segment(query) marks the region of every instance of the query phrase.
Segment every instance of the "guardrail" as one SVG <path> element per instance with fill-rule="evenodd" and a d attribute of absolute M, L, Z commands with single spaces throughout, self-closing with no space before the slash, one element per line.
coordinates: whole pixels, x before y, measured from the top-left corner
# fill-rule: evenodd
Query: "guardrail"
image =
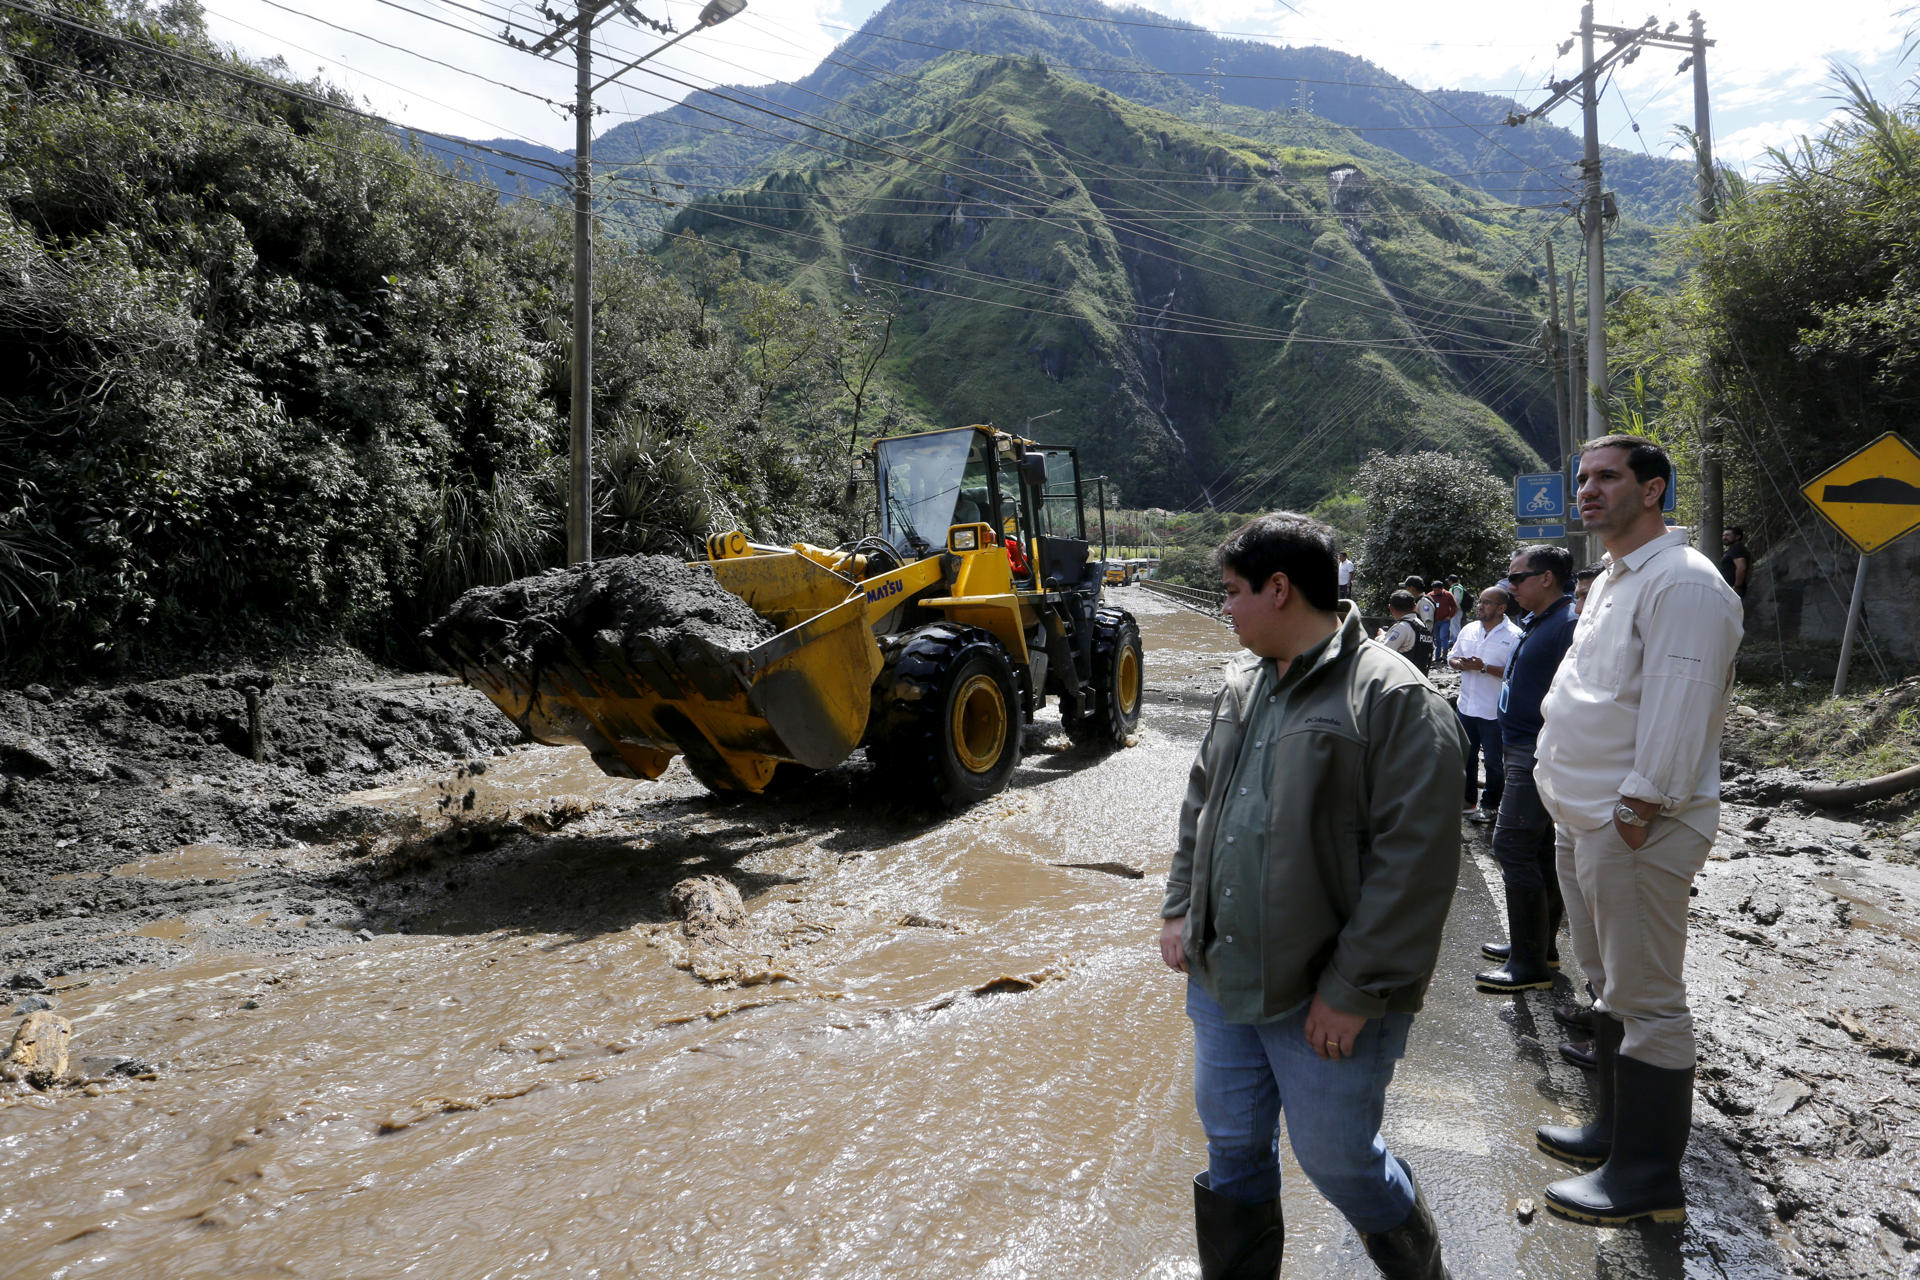
<path fill-rule="evenodd" d="M 1194 588 L 1142 578 L 1136 581 L 1135 585 L 1196 611 L 1219 616 L 1224 602 L 1224 593 Z"/>
<path fill-rule="evenodd" d="M 1224 593 L 1157 581 L 1143 578 L 1136 581 L 1135 585 L 1194 610 L 1218 617 L 1222 613 Z M 1365 635 L 1371 636 L 1390 626 L 1393 620 L 1388 616 L 1363 615 L 1362 622 Z"/>

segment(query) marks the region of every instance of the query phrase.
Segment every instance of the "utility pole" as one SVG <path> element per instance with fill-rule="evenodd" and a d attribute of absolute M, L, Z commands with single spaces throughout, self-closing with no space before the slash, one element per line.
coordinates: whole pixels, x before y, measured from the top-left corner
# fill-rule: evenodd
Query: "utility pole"
<path fill-rule="evenodd" d="M 1594 36 L 1593 7 L 1590 3 L 1582 7 L 1583 91 L 1584 148 L 1582 166 L 1586 187 L 1582 224 L 1586 239 L 1588 333 L 1587 338 L 1587 423 L 1589 439 L 1606 433 L 1604 398 L 1608 386 L 1604 321 L 1605 299 L 1603 191 L 1598 118 L 1598 70 L 1594 57 Z"/>
<path fill-rule="evenodd" d="M 593 344 L 592 299 L 594 259 L 592 233 L 592 26 L 598 11 L 598 0 L 581 0 L 576 19 L 576 132 L 574 193 L 573 336 L 571 377 L 567 527 L 567 564 L 579 564 L 593 560 L 592 406 Z"/>
<path fill-rule="evenodd" d="M 1719 555 L 1725 519 L 1723 473 L 1718 451 L 1719 441 L 1718 406 L 1709 395 L 1697 425 L 1700 476 L 1699 549 L 1713 559 Z M 1717 184 L 1712 152 L 1706 70 L 1706 49 L 1712 42 L 1704 37 L 1704 24 L 1697 10 L 1690 13 L 1691 62 L 1694 80 L 1695 106 L 1694 135 L 1698 168 L 1699 217 L 1704 225 L 1714 222 L 1717 216 Z M 1712 370 L 1708 370 L 1709 390 L 1713 384 Z"/>
<path fill-rule="evenodd" d="M 1565 470 L 1571 456 L 1572 432 L 1566 388 L 1561 369 L 1562 331 L 1560 312 L 1558 281 L 1553 242 L 1549 239 L 1546 244 L 1547 281 L 1549 289 L 1549 316 L 1545 338 L 1547 361 L 1553 388 L 1556 414 L 1557 441 L 1559 448 L 1559 469 Z"/>
<path fill-rule="evenodd" d="M 1645 46 L 1694 50 L 1699 23 L 1696 15 L 1696 36 L 1682 43 L 1673 38 L 1679 23 L 1671 23 L 1662 31 L 1652 17 L 1635 29 L 1594 23 L 1592 3 L 1583 5 L 1579 31 L 1558 50 L 1565 57 L 1577 39 L 1582 49 L 1582 70 L 1579 77 L 1549 84 L 1550 96 L 1532 111 L 1510 114 L 1505 123 L 1514 127 L 1541 116 L 1578 93 L 1583 105 L 1583 158 L 1581 164 L 1585 187 L 1581 208 L 1586 247 L 1587 293 L 1586 419 L 1589 435 L 1605 434 L 1605 398 L 1608 385 L 1605 334 L 1605 280 L 1604 235 L 1610 202 L 1603 188 L 1598 125 L 1598 98 L 1602 74 L 1635 61 Z M 1596 38 L 1606 38 L 1613 47 L 1596 57 Z"/>
<path fill-rule="evenodd" d="M 631 0 L 577 0 L 575 13 L 531 46 L 517 38 L 510 27 L 502 33 L 506 43 L 548 58 L 572 36 L 576 65 L 576 133 L 574 182 L 573 348 L 571 353 L 569 455 L 569 481 L 567 491 L 567 564 L 592 561 L 593 463 L 593 340 L 592 137 L 593 93 L 696 31 L 712 27 L 743 10 L 747 0 L 709 0 L 693 27 L 675 34 L 670 24 L 654 22 L 640 14 Z M 592 35 L 595 25 L 615 13 L 672 37 L 596 82 L 592 71 Z"/>
<path fill-rule="evenodd" d="M 1575 311 L 1577 272 L 1570 268 L 1566 274 L 1567 326 L 1564 342 L 1565 376 L 1565 393 L 1567 408 L 1567 449 L 1563 466 L 1571 465 L 1577 433 L 1574 428 L 1574 417 L 1577 410 L 1579 388 L 1582 384 L 1579 364 L 1576 358 L 1576 341 L 1578 330 L 1578 322 Z"/>

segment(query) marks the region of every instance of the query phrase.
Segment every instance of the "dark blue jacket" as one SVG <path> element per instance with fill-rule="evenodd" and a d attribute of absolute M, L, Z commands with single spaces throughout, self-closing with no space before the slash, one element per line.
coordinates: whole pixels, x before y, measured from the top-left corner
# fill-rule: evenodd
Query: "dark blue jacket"
<path fill-rule="evenodd" d="M 1551 681 L 1570 644 L 1577 619 L 1569 593 L 1539 613 L 1529 615 L 1521 623 L 1523 634 L 1509 658 L 1499 700 L 1499 720 L 1504 748 L 1532 751 L 1542 724 L 1541 705 Z"/>

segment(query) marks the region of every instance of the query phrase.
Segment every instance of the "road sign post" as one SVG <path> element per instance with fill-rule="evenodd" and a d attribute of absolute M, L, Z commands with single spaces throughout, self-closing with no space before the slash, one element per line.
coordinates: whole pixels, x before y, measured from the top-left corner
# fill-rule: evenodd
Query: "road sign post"
<path fill-rule="evenodd" d="M 1566 515 L 1566 477 L 1556 472 L 1520 475 L 1515 478 L 1515 517 L 1518 522 L 1531 525 L 1563 521 Z"/>
<path fill-rule="evenodd" d="M 1833 695 L 1844 693 L 1857 632 L 1863 612 L 1868 557 L 1920 527 L 1920 453 L 1894 432 L 1888 432 L 1811 480 L 1801 489 L 1816 511 L 1858 550 L 1860 556 L 1840 652 Z"/>

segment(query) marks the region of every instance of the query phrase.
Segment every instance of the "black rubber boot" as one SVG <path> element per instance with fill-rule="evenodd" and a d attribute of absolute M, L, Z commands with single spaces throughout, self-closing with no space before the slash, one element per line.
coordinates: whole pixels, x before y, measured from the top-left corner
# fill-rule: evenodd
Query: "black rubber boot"
<path fill-rule="evenodd" d="M 1484 957 L 1501 962 L 1507 961 L 1511 953 L 1510 943 L 1502 942 L 1482 943 L 1480 949 Z M 1550 940 L 1548 944 L 1547 966 L 1557 971 L 1562 968 L 1562 961 L 1557 949 L 1557 942 Z"/>
<path fill-rule="evenodd" d="M 1272 1280 L 1280 1274 L 1285 1239 L 1281 1200 L 1277 1197 L 1268 1202 L 1248 1203 L 1229 1199 L 1211 1190 L 1208 1173 L 1196 1175 L 1193 1185 L 1196 1232 L 1202 1280 Z"/>
<path fill-rule="evenodd" d="M 1553 973 L 1545 960 L 1548 940 L 1546 895 L 1542 889 L 1518 887 L 1508 883 L 1505 892 L 1511 942 L 1506 963 L 1496 969 L 1475 974 L 1476 990 L 1489 993 L 1504 993 L 1552 987 Z"/>
<path fill-rule="evenodd" d="M 1623 1023 L 1616 1017 L 1596 1011 L 1594 1019 L 1594 1076 L 1592 1085 L 1595 1113 L 1593 1120 L 1585 1126 L 1541 1126 L 1536 1133 L 1537 1145 L 1547 1154 L 1583 1167 L 1600 1165 L 1606 1161 L 1612 1149 L 1616 1097 L 1615 1066 L 1624 1032 Z"/>
<path fill-rule="evenodd" d="M 1604 1165 L 1589 1174 L 1549 1184 L 1544 1195 L 1549 1209 L 1562 1217 L 1595 1225 L 1614 1226 L 1642 1219 L 1675 1224 L 1686 1220 L 1686 1200 L 1680 1170 L 1690 1130 L 1695 1069 L 1662 1069 L 1621 1054 L 1615 1063 L 1616 1124 L 1611 1155 Z"/>
<path fill-rule="evenodd" d="M 1438 1231 L 1430 1210 L 1407 1162 L 1396 1156 L 1396 1161 L 1414 1186 L 1415 1202 L 1407 1218 L 1400 1226 L 1383 1233 L 1360 1233 L 1367 1253 L 1387 1280 L 1452 1280 L 1444 1263 Z"/>

